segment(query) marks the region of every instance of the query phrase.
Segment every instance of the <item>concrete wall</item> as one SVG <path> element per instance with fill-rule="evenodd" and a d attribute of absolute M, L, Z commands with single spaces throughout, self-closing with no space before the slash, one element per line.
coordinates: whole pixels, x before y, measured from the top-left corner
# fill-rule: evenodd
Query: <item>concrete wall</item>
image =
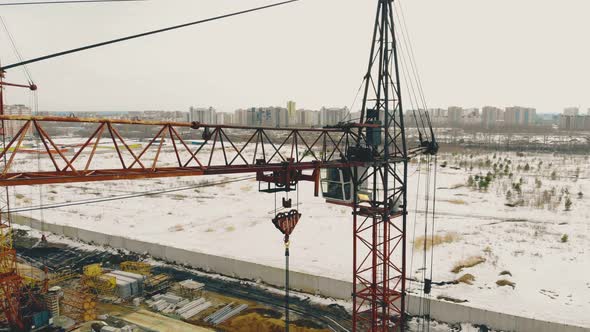
<path fill-rule="evenodd" d="M 148 253 L 155 258 L 162 259 L 172 263 L 183 264 L 207 271 L 241 279 L 260 281 L 276 287 L 284 287 L 284 270 L 282 269 L 244 261 L 186 250 L 103 233 L 80 229 L 73 227 L 46 223 L 20 216 L 13 216 L 13 222 L 18 224 L 64 236 L 73 239 L 96 245 L 125 249 L 140 254 Z M 532 318 L 522 317 L 470 307 L 466 305 L 447 302 L 434 299 L 422 299 L 430 302 L 431 317 L 436 320 L 449 323 L 468 323 L 484 325 L 496 330 L 519 332 L 590 332 L 590 328 L 573 326 L 561 323 L 538 320 Z M 290 275 L 290 284 L 293 289 L 308 293 L 341 299 L 350 299 L 352 292 L 352 282 L 338 280 L 294 271 Z M 407 299 L 407 311 L 412 315 L 420 315 L 420 298 L 410 295 Z"/>

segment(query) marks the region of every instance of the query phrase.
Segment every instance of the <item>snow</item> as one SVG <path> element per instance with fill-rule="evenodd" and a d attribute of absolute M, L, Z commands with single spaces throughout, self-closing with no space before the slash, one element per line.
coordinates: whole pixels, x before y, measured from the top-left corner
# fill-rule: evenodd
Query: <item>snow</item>
<path fill-rule="evenodd" d="M 472 285 L 460 283 L 433 287 L 433 296 L 441 295 L 468 301 L 467 305 L 518 315 L 590 327 L 590 316 L 586 314 L 590 303 L 590 239 L 590 206 L 589 202 L 590 188 L 588 161 L 586 157 L 528 153 L 521 155 L 510 153 L 460 155 L 442 154 L 438 158 L 439 165 L 448 164 L 437 173 L 435 234 L 456 234 L 456 241 L 435 246 L 433 281 L 452 281 L 468 272 L 476 278 Z M 124 235 L 132 238 L 279 267 L 283 267 L 283 237 L 270 222 L 275 211 L 275 194 L 258 193 L 258 183 L 251 179 L 231 183 L 145 197 L 44 210 L 21 213 L 26 216 L 54 223 L 107 233 Z M 352 280 L 352 222 L 350 208 L 327 204 L 321 197 L 313 197 L 313 184 L 301 182 L 299 193 L 300 210 L 303 217 L 291 238 L 291 269 L 344 280 Z M 241 175 L 57 185 L 42 186 L 42 204 L 50 204 L 226 181 L 245 177 Z M 424 234 L 424 198 L 426 179 L 426 164 L 411 163 L 410 167 L 408 237 L 412 239 Z M 494 163 L 507 164 L 505 158 L 510 159 L 511 179 L 507 174 L 492 181 L 486 192 L 465 186 L 469 175 L 486 175 Z M 18 187 L 11 191 L 12 207 L 38 206 L 40 195 L 37 187 Z M 423 252 L 408 243 L 409 277 L 420 279 L 422 274 Z M 450 272 L 457 262 L 475 256 L 486 258 L 485 262 L 457 273 Z M 100 151 L 102 157 L 94 162 L 98 168 L 114 167 L 119 161 L 113 151 Z M 15 168 L 34 161 L 42 168 L 50 166 L 48 159 L 38 160 L 36 155 L 17 156 Z M 525 206 L 510 207 L 505 205 L 507 190 L 512 192 L 511 202 L 523 201 Z M 556 192 L 545 205 L 536 204 L 553 186 Z M 502 278 L 515 283 L 515 287 L 495 285 Z M 410 283 L 410 291 L 419 294 L 420 283 Z M 564 203 L 567 196 L 571 197 L 571 211 L 565 211 Z M 521 178 L 521 195 L 511 186 Z M 162 160 L 161 165 L 173 164 L 174 160 Z M 535 183 L 536 178 L 543 182 L 538 189 Z M 278 193 L 276 200 L 278 206 L 282 196 Z M 511 275 L 498 275 L 503 271 L 509 271 Z M 567 241 L 561 242 L 564 234 L 568 236 Z M 426 266 L 430 268 L 429 251 Z M 65 138 L 61 144 L 73 141 Z M 432 220 L 428 219 L 429 233 Z M 523 169 L 528 162 L 530 170 Z M 567 187 L 569 194 L 561 193 Z M 578 192 L 586 194 L 579 199 Z M 295 203 L 298 197 L 291 193 Z"/>

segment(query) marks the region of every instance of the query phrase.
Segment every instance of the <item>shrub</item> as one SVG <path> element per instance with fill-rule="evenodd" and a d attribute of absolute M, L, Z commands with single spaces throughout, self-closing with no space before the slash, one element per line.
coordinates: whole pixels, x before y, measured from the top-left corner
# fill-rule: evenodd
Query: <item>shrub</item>
<path fill-rule="evenodd" d="M 561 238 L 561 242 L 563 243 L 567 243 L 569 238 L 567 234 L 563 234 Z"/>
<path fill-rule="evenodd" d="M 522 192 L 521 188 L 521 184 L 519 183 L 513 183 L 512 186 L 515 191 L 519 194 L 523 193 Z"/>
<path fill-rule="evenodd" d="M 480 190 L 487 190 L 487 189 L 489 186 L 489 182 L 484 179 L 481 179 L 478 184 Z"/>
<path fill-rule="evenodd" d="M 530 172 L 530 167 L 528 163 L 527 163 L 524 168 L 524 171 L 528 172 L 529 170 Z"/>
<path fill-rule="evenodd" d="M 583 192 L 579 191 L 581 192 L 578 192 L 578 198 L 581 199 L 582 199 L 584 195 Z"/>
<path fill-rule="evenodd" d="M 509 202 L 510 201 L 512 197 L 512 193 L 509 189 L 506 193 L 506 198 Z"/>
<path fill-rule="evenodd" d="M 556 180 L 557 178 L 557 174 L 555 170 L 551 173 L 551 178 L 552 180 Z"/>
<path fill-rule="evenodd" d="M 566 197 L 565 204 L 565 209 L 566 211 L 570 211 L 571 209 L 572 204 L 573 204 L 570 198 L 571 197 Z"/>
<path fill-rule="evenodd" d="M 512 276 L 511 272 L 506 270 L 503 271 L 499 273 L 501 274 L 499 274 L 500 276 L 507 275 Z"/>

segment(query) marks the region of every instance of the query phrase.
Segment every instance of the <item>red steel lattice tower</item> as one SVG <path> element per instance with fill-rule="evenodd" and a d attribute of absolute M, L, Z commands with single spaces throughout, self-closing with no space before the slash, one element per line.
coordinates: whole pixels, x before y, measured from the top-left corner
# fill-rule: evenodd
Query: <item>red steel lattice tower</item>
<path fill-rule="evenodd" d="M 353 331 L 404 331 L 406 251 L 407 181 L 407 170 L 409 157 L 406 141 L 400 84 L 400 76 L 393 10 L 393 0 L 378 0 L 369 64 L 364 83 L 364 95 L 361 113 L 361 123 L 367 125 L 379 125 L 378 128 L 368 126 L 359 130 L 359 137 L 356 147 L 351 148 L 348 154 L 349 161 L 361 161 L 366 164 L 352 169 L 355 188 L 353 211 L 354 240 L 353 247 Z"/>

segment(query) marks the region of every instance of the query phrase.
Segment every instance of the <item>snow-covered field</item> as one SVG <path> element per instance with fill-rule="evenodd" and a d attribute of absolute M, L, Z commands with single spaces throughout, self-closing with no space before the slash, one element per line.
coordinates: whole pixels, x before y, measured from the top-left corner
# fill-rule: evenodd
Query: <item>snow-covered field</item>
<path fill-rule="evenodd" d="M 437 177 L 434 261 L 433 282 L 451 282 L 462 277 L 469 282 L 433 286 L 433 295 L 468 301 L 468 305 L 502 312 L 590 327 L 590 231 L 590 174 L 587 157 L 543 154 L 442 154 L 438 157 L 439 169 Z M 22 187 L 11 191 L 12 208 L 35 206 L 41 203 L 46 205 L 201 184 L 200 188 L 144 197 L 43 210 L 21 213 L 45 221 L 140 239 L 279 267 L 283 266 L 283 238 L 270 221 L 275 213 L 275 194 L 258 193 L 258 184 L 252 179 L 233 182 L 228 181 L 245 178 L 241 175 L 42 186 L 40 197 L 39 187 Z M 313 184 L 301 183 L 299 193 L 300 211 L 304 216 L 291 238 L 291 261 L 292 269 L 347 280 L 352 279 L 352 230 L 350 210 L 344 207 L 326 204 L 322 198 L 313 197 Z M 424 235 L 424 200 L 426 177 L 426 163 L 413 162 L 410 167 L 408 237 L 419 244 L 409 243 L 409 277 L 421 279 L 423 256 L 420 236 Z M 103 151 L 97 164 L 101 169 L 119 161 L 113 151 Z M 48 160 L 38 161 L 35 155 L 17 157 L 15 168 L 27 163 L 39 163 L 43 168 Z M 418 293 L 421 284 L 411 283 L 411 291 Z M 475 266 L 459 269 L 458 264 L 471 265 L 478 262 Z M 204 186 L 216 182 L 229 182 L 214 186 Z M 277 194 L 277 206 L 282 196 Z M 432 220 L 428 219 L 429 233 Z"/>

